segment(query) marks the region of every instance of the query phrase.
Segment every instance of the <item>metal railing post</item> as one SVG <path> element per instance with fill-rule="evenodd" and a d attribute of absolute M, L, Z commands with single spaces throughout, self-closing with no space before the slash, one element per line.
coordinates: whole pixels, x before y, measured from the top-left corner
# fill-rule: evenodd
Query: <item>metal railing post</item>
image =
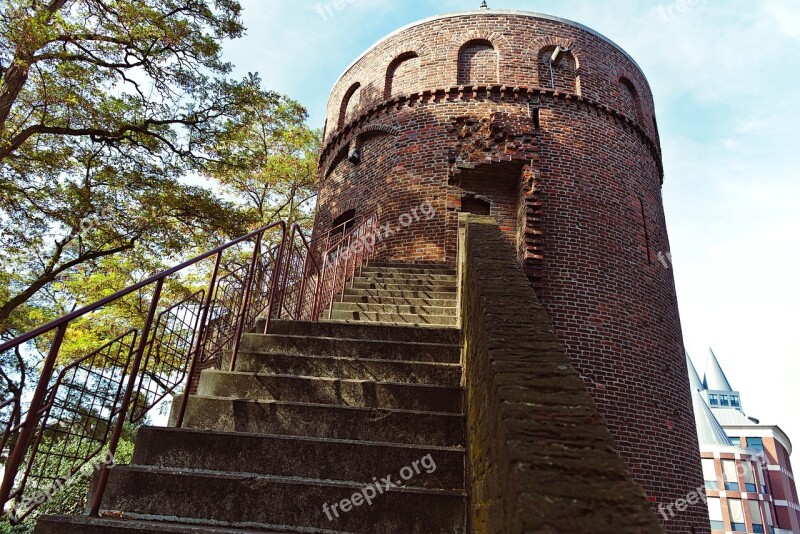
<path fill-rule="evenodd" d="M 242 334 L 243 334 L 244 326 L 249 310 L 250 300 L 256 265 L 259 256 L 263 233 L 259 233 L 256 238 L 256 241 L 247 276 L 244 286 L 244 293 L 239 312 L 236 329 L 234 335 L 234 343 L 232 349 L 230 367 L 230 371 L 234 371 Z M 275 270 L 273 270 L 273 278 L 275 274 Z"/>
<path fill-rule="evenodd" d="M 193 353 L 186 382 L 186 387 L 181 402 L 175 424 L 176 428 L 181 428 L 189 398 L 192 382 L 196 373 L 196 368 L 204 350 L 206 329 L 206 322 L 212 305 L 214 301 L 213 295 L 220 266 L 222 257 L 222 250 L 217 255 L 208 289 L 208 293 L 204 307 L 201 316 L 197 338 L 197 346 Z"/>
<path fill-rule="evenodd" d="M 285 252 L 287 235 L 287 228 L 285 222 L 281 221 L 282 235 L 277 256 L 275 261 L 275 265 L 273 269 L 273 278 L 270 285 L 270 291 L 267 316 L 265 321 L 264 334 L 268 333 L 272 318 L 276 298 L 280 280 L 279 281 L 281 268 Z"/>
<path fill-rule="evenodd" d="M 145 350 L 149 342 L 150 332 L 162 292 L 164 281 L 163 277 L 156 282 L 154 292 L 136 352 L 126 388 L 119 411 L 108 449 L 108 456 L 113 460 L 120 437 L 122 433 L 141 365 Z M 92 500 L 90 516 L 98 516 L 109 474 L 109 463 L 104 463 L 99 473 L 98 480 Z"/>
<path fill-rule="evenodd" d="M 68 324 L 63 324 L 57 329 L 51 346 L 40 373 L 40 378 L 30 404 L 27 417 L 21 428 L 13 450 L 6 465 L 2 485 L 0 489 L 0 506 L 7 502 L 11 493 L 18 470 L 24 460 L 26 451 L 37 425 L 43 400 L 46 396 L 57 358 Z"/>

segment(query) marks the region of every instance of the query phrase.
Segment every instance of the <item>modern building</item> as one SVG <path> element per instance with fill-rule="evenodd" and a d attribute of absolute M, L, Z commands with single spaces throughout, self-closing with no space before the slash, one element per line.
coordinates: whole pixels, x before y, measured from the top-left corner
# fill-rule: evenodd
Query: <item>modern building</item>
<path fill-rule="evenodd" d="M 732 532 L 792 534 L 800 534 L 800 509 L 795 481 L 789 458 L 792 450 L 791 441 L 777 425 L 761 424 L 759 420 L 744 413 L 740 392 L 732 388 L 713 351 L 709 350 L 704 378 L 701 380 L 690 358 L 686 356 L 694 402 L 694 410 L 712 532 Z"/>

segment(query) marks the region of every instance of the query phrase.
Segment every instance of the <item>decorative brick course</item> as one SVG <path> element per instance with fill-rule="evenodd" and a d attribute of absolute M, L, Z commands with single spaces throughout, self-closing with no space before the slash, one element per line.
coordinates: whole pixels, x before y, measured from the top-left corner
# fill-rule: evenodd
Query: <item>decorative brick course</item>
<path fill-rule="evenodd" d="M 345 73 L 332 90 L 322 154 L 315 235 L 323 235 L 337 216 L 354 207 L 360 216 L 377 210 L 383 223 L 397 224 L 399 216 L 426 201 L 437 211 L 432 219 L 419 221 L 379 243 L 379 260 L 428 263 L 452 263 L 456 260 L 458 213 L 479 201 L 491 203 L 491 213 L 499 219 L 569 356 L 590 391 L 632 473 L 655 504 L 675 501 L 703 483 L 672 273 L 655 260 L 658 251 L 669 251 L 661 194 L 663 172 L 651 91 L 638 66 L 620 49 L 587 29 L 572 24 L 531 15 L 491 11 L 442 17 L 407 28 L 376 44 Z M 669 523 L 670 532 L 708 532 L 707 515 L 693 511 Z M 492 85 L 477 75 L 476 85 L 457 85 L 460 78 L 494 68 L 485 43 L 493 45 L 499 79 Z M 556 46 L 570 49 L 552 75 L 545 60 Z M 354 143 L 363 148 L 361 163 L 350 163 L 346 155 Z M 397 58 L 414 58 L 408 66 L 397 67 Z"/>

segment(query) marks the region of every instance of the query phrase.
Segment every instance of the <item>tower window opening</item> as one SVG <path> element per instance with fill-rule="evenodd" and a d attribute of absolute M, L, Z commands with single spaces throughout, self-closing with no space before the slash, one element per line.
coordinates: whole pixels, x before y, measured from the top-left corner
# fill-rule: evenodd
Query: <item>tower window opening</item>
<path fill-rule="evenodd" d="M 710 406 L 718 406 L 719 404 L 718 394 L 709 394 L 708 397 Z"/>
<path fill-rule="evenodd" d="M 729 400 L 727 395 L 720 395 L 720 405 L 723 406 L 729 406 Z"/>
<path fill-rule="evenodd" d="M 355 226 L 355 217 L 356 209 L 350 209 L 338 216 L 332 223 L 331 235 L 343 235 Z"/>
<path fill-rule="evenodd" d="M 462 212 L 478 215 L 491 215 L 491 203 L 472 195 L 462 197 L 461 208 Z"/>
<path fill-rule="evenodd" d="M 497 52 L 491 42 L 484 40 L 474 40 L 467 43 L 460 49 L 458 59 L 458 77 L 457 84 L 462 85 L 488 84 L 497 83 L 498 77 L 498 69 L 499 61 Z"/>

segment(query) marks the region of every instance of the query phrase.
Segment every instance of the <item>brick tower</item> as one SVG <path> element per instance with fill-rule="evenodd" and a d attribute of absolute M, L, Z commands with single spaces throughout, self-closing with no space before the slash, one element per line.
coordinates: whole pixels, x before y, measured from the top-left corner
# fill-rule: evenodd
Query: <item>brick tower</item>
<path fill-rule="evenodd" d="M 674 502 L 703 484 L 672 271 L 659 260 L 669 249 L 661 195 L 663 169 L 652 95 L 645 75 L 629 55 L 605 37 L 574 22 L 529 12 L 483 10 L 438 16 L 400 29 L 377 43 L 352 64 L 334 85 L 329 102 L 321 160 L 315 238 L 375 213 L 390 230 L 382 234 L 377 254 L 382 261 L 453 264 L 457 257 L 458 212 L 492 214 L 513 246 L 571 359 L 600 410 L 635 480 L 644 487 L 653 506 Z M 701 502 L 665 524 L 669 532 L 708 532 L 708 514 Z M 430 207 L 420 217 L 420 205 Z"/>

